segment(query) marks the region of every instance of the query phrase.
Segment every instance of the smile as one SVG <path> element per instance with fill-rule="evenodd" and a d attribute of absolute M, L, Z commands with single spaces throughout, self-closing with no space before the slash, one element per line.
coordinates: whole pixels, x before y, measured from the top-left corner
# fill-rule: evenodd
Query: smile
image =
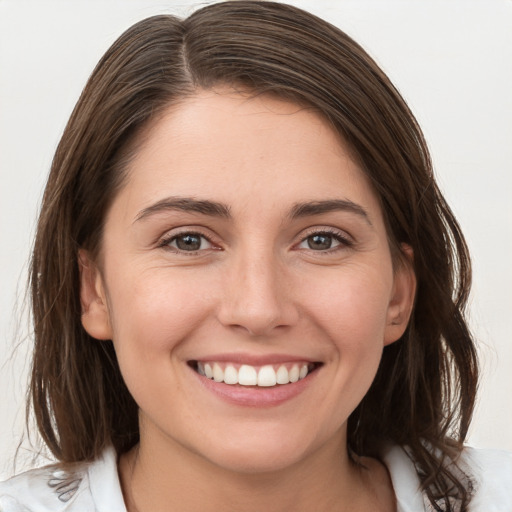
<path fill-rule="evenodd" d="M 300 362 L 277 364 L 267 364 L 259 367 L 246 364 L 227 363 L 210 361 L 206 362 L 202 361 L 196 361 L 192 367 L 201 375 L 216 382 L 231 385 L 269 387 L 294 383 L 305 378 L 310 373 L 316 369 L 319 365 L 318 363 L 304 362 Z"/>

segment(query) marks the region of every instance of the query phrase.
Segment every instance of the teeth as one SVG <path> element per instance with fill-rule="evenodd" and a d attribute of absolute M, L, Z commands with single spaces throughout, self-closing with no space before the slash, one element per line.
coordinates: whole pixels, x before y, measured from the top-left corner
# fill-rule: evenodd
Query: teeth
<path fill-rule="evenodd" d="M 197 372 L 209 379 L 231 385 L 270 387 L 276 386 L 276 384 L 282 385 L 295 382 L 306 377 L 310 370 L 307 364 L 294 364 L 288 368 L 284 365 L 277 366 L 277 372 L 273 365 L 264 365 L 258 369 L 250 365 L 241 365 L 238 370 L 234 365 L 229 364 L 223 368 L 222 364 L 214 362 L 208 363 L 197 362 Z"/>
<path fill-rule="evenodd" d="M 278 370 L 276 376 L 276 380 L 277 384 L 287 384 L 290 382 L 289 377 L 289 373 L 286 367 L 282 365 L 281 365 Z"/>
<path fill-rule="evenodd" d="M 213 367 L 213 380 L 217 382 L 223 382 L 224 380 L 224 373 L 221 367 L 216 363 L 215 363 Z"/>
<path fill-rule="evenodd" d="M 277 382 L 277 377 L 275 371 L 271 365 L 268 365 L 261 367 L 258 373 L 257 385 L 266 387 L 275 386 Z"/>
<path fill-rule="evenodd" d="M 298 365 L 294 365 L 289 372 L 289 381 L 293 383 L 298 381 L 299 379 L 300 371 Z"/>
<path fill-rule="evenodd" d="M 233 366 L 229 365 L 225 368 L 224 375 L 224 379 L 223 379 L 226 384 L 237 384 L 238 382 L 238 372 Z"/>
<path fill-rule="evenodd" d="M 242 365 L 239 370 L 238 375 L 238 384 L 248 386 L 253 385 L 257 385 L 257 373 L 255 368 L 251 366 L 247 365 Z"/>

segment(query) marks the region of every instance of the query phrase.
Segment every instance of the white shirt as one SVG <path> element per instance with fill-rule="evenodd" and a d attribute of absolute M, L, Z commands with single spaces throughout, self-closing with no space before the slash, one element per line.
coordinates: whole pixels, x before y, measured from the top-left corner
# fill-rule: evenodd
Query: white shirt
<path fill-rule="evenodd" d="M 95 462 L 79 464 L 72 472 L 65 472 L 52 466 L 31 470 L 0 483 L 0 512 L 126 512 L 117 471 L 117 458 L 113 448 L 109 448 Z M 512 512 L 512 453 L 496 450 L 478 450 L 467 447 L 462 454 L 463 462 L 471 471 L 475 485 L 475 493 L 470 505 L 468 512 Z M 431 512 L 420 489 L 420 482 L 413 463 L 402 448 L 397 446 L 392 448 L 385 453 L 383 460 L 390 473 L 397 501 L 397 512 Z"/>

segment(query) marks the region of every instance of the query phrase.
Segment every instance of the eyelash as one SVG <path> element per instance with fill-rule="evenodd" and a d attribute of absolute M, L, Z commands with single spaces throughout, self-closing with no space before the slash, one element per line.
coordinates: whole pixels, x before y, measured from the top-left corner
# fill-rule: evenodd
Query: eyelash
<path fill-rule="evenodd" d="M 349 237 L 340 233 L 340 231 L 333 229 L 323 229 L 321 230 L 313 230 L 305 235 L 295 247 L 299 246 L 313 236 L 328 236 L 333 238 L 333 239 L 340 244 L 325 250 L 316 250 L 309 248 L 308 250 L 314 253 L 325 255 L 331 254 L 338 251 L 352 247 L 355 243 Z M 187 230 L 177 233 L 173 233 L 172 235 L 165 237 L 159 242 L 158 247 L 168 250 L 178 254 L 196 255 L 201 252 L 212 248 L 190 251 L 182 250 L 176 247 L 171 247 L 171 243 L 181 237 L 188 235 L 198 237 L 206 241 L 214 247 L 213 251 L 220 249 L 211 239 L 210 237 L 198 231 L 191 231 Z"/>
<path fill-rule="evenodd" d="M 314 236 L 322 236 L 322 235 L 331 237 L 337 242 L 340 244 L 325 250 L 320 250 L 308 249 L 312 252 L 317 253 L 323 255 L 328 255 L 338 251 L 350 248 L 354 245 L 354 241 L 345 234 L 341 234 L 343 233 L 338 230 L 332 229 L 326 228 L 328 229 L 313 230 L 305 235 L 301 240 L 298 245 L 300 245 L 306 241 L 310 238 Z"/>
<path fill-rule="evenodd" d="M 197 255 L 206 249 L 201 249 L 193 251 L 189 251 L 181 250 L 176 247 L 171 247 L 171 243 L 179 238 L 187 235 L 192 236 L 198 237 L 206 241 L 213 246 L 215 245 L 211 238 L 198 231 L 186 230 L 181 232 L 170 235 L 165 237 L 159 242 L 158 247 L 171 251 L 177 254 Z"/>

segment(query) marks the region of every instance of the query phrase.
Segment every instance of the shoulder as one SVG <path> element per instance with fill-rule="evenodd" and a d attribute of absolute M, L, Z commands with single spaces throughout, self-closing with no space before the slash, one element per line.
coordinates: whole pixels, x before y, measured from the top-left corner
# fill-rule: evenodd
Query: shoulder
<path fill-rule="evenodd" d="M 500 450 L 478 449 L 465 447 L 461 454 L 458 464 L 467 475 L 473 486 L 473 496 L 469 506 L 468 512 L 497 512 L 512 511 L 512 453 Z M 392 446 L 383 453 L 383 460 L 390 474 L 397 499 L 397 504 L 399 512 L 415 512 L 425 510 L 425 503 L 414 463 L 409 456 L 405 448 L 398 446 Z"/>
<path fill-rule="evenodd" d="M 126 512 L 123 501 L 117 474 L 116 456 L 113 449 L 109 448 L 95 462 L 78 464 L 70 469 L 62 469 L 55 465 L 32 470 L 26 472 L 0 483 L 0 512 Z"/>
<path fill-rule="evenodd" d="M 461 454 L 461 460 L 468 472 L 473 477 L 474 493 L 470 505 L 470 512 L 493 512 L 512 511 L 512 453 L 507 451 L 486 449 L 477 449 L 466 447 Z"/>
<path fill-rule="evenodd" d="M 75 467 L 72 471 L 64 471 L 56 466 L 52 466 L 31 470 L 16 476 L 0 484 L 0 512 L 44 512 L 48 511 L 57 512 L 74 510 L 77 502 L 82 506 L 86 504 L 88 500 L 87 491 L 87 471 L 84 465 Z M 84 511 L 94 509 L 84 507 Z"/>
<path fill-rule="evenodd" d="M 382 459 L 389 472 L 396 498 L 398 512 L 415 512 L 424 511 L 424 498 L 422 493 L 420 480 L 418 476 L 413 462 L 408 455 L 405 448 L 398 446 L 391 446 L 386 449 L 382 455 Z"/>

